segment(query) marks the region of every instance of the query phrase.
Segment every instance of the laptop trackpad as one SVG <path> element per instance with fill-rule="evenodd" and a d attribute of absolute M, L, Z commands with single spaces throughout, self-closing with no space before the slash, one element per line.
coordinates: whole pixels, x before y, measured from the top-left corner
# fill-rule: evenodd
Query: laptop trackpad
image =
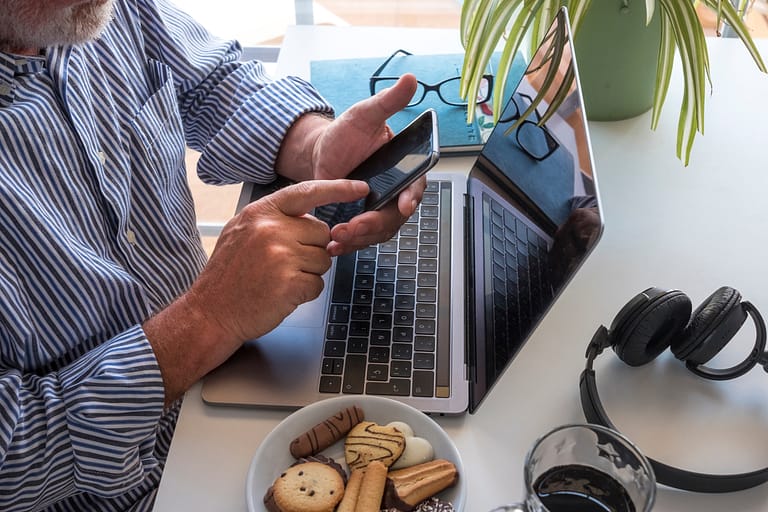
<path fill-rule="evenodd" d="M 322 358 L 324 329 L 282 327 L 259 339 L 246 342 L 230 359 L 205 377 L 202 392 L 204 401 L 209 403 L 285 407 L 300 407 L 317 399 L 320 365 Z"/>

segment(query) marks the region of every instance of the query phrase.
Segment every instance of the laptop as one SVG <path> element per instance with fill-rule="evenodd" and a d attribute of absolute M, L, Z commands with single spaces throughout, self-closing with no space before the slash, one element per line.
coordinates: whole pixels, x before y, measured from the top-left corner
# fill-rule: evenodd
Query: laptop
<path fill-rule="evenodd" d="M 384 394 L 428 413 L 451 414 L 473 413 L 508 368 L 528 338 L 598 242 L 603 230 L 603 217 L 566 10 L 562 8 L 507 103 L 497 124 L 468 173 L 429 171 L 427 189 L 418 210 L 389 241 L 338 257 L 325 277 L 325 289 L 317 299 L 303 305 L 266 336 L 248 342 L 227 361 L 204 378 L 201 396 L 207 404 L 287 408 L 297 408 L 326 398 L 346 394 Z M 262 187 L 245 184 L 239 206 L 263 195 Z M 537 85 L 546 83 L 549 68 L 556 80 L 540 97 Z M 564 91 L 551 113 L 547 110 L 561 84 Z"/>

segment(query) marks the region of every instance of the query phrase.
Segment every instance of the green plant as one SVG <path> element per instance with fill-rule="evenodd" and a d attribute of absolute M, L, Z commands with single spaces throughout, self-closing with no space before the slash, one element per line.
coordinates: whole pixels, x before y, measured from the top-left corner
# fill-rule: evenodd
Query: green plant
<path fill-rule="evenodd" d="M 740 6 L 734 7 L 729 0 L 644 0 L 648 24 L 658 9 L 661 19 L 661 37 L 652 108 L 651 129 L 657 128 L 669 85 L 676 53 L 680 56 L 684 85 L 678 124 L 677 155 L 687 166 L 697 131 L 703 134 L 704 124 L 704 107 L 707 85 L 711 85 L 709 59 L 704 31 L 696 12 L 695 4 L 699 1 L 717 13 L 718 27 L 723 19 L 741 40 L 762 72 L 768 71 L 740 14 L 744 11 L 749 0 L 740 0 Z M 573 32 L 577 33 L 592 0 L 464 0 L 461 16 L 460 29 L 461 41 L 465 49 L 461 86 L 461 93 L 464 98 L 475 98 L 483 74 L 492 53 L 499 45 L 502 37 L 506 37 L 494 87 L 493 116 L 497 121 L 502 109 L 502 93 L 513 58 L 529 34 L 532 52 L 542 39 L 561 5 L 567 5 Z M 474 117 L 474 108 L 468 108 L 468 122 Z"/>

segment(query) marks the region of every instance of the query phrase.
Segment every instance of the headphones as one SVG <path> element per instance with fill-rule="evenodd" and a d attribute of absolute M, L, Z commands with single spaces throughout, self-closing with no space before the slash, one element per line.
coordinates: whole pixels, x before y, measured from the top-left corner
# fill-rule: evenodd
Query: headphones
<path fill-rule="evenodd" d="M 750 302 L 742 301 L 739 291 L 729 287 L 721 287 L 709 296 L 693 313 L 690 299 L 679 290 L 668 290 L 652 287 L 638 294 L 621 309 L 608 329 L 602 325 L 597 329 L 586 351 L 586 367 L 580 377 L 580 392 L 582 408 L 587 421 L 617 430 L 603 408 L 598 395 L 593 364 L 595 358 L 610 346 L 621 360 L 631 366 L 640 366 L 650 362 L 669 347 L 676 358 L 684 362 L 688 370 L 701 377 L 712 380 L 729 380 L 743 375 L 759 363 L 768 373 L 768 355 L 765 351 L 766 341 L 766 329 L 764 319 Z M 688 471 L 670 466 L 649 458 L 659 483 L 684 490 L 711 493 L 731 492 L 750 488 L 768 482 L 768 467 L 751 472 L 736 474 L 707 474 Z M 728 343 L 744 324 L 749 314 L 757 328 L 755 346 L 745 360 L 731 368 L 715 369 L 705 365 Z"/>

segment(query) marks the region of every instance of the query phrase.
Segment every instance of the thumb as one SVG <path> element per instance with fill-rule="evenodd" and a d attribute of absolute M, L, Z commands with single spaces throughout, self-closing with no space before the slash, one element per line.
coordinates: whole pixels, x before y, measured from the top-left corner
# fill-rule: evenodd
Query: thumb
<path fill-rule="evenodd" d="M 363 198 L 370 190 L 365 182 L 354 180 L 339 179 L 337 180 L 310 180 L 286 187 L 272 194 L 271 199 L 274 205 L 284 214 L 290 216 L 301 216 L 312 211 L 316 207 L 339 202 L 350 202 Z"/>
<path fill-rule="evenodd" d="M 417 84 L 416 77 L 410 73 L 406 73 L 400 77 L 396 83 L 392 86 L 379 92 L 373 96 L 356 104 L 357 108 L 369 110 L 370 114 L 369 120 L 374 124 L 384 123 L 390 117 L 405 108 L 411 100 L 416 92 Z"/>

